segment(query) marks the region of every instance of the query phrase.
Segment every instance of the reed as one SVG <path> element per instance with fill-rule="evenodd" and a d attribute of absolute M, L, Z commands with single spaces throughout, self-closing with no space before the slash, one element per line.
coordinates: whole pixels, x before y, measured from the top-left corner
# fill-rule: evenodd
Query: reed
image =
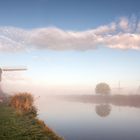
<path fill-rule="evenodd" d="M 11 95 L 10 102 L 10 106 L 16 109 L 18 114 L 27 115 L 31 117 L 36 117 L 37 115 L 37 110 L 34 105 L 34 100 L 33 96 L 29 93 L 25 93 L 27 92 L 23 93 L 19 93 L 12 96 Z"/>

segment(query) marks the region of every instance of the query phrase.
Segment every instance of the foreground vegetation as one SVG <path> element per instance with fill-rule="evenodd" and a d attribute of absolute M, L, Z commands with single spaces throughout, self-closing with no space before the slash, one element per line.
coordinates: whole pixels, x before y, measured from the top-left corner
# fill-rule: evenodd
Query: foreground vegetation
<path fill-rule="evenodd" d="M 1 103 L 0 106 L 0 140 L 62 140 L 62 138 L 61 138 L 54 133 L 51 129 L 46 126 L 44 122 L 36 118 L 37 114 L 36 108 L 33 105 L 33 98 L 30 94 L 24 93 L 22 94 L 18 94 L 12 97 L 11 98 L 8 104 L 6 103 Z M 10 107 L 9 105 L 10 102 Z"/>

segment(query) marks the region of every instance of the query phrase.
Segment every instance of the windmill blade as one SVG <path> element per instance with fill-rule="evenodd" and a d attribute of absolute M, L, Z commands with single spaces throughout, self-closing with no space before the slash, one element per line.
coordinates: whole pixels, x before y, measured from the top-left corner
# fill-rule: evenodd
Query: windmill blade
<path fill-rule="evenodd" d="M 28 69 L 25 67 L 1 67 L 0 70 L 0 83 L 2 80 L 2 71 L 24 71 Z"/>
<path fill-rule="evenodd" d="M 4 67 L 6 68 L 2 68 L 2 71 L 24 71 L 28 69 L 24 67 L 19 68 L 17 67 L 6 67 L 8 68 Z"/>
<path fill-rule="evenodd" d="M 19 68 L 15 69 L 9 68 L 11 69 L 6 68 L 8 69 L 2 69 L 2 71 L 24 71 L 28 69 L 21 69 Z"/>

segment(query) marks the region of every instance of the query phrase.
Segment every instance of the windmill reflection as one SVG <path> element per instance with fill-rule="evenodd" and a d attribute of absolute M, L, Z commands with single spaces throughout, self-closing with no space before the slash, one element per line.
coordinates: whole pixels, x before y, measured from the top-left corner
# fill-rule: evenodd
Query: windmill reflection
<path fill-rule="evenodd" d="M 95 106 L 95 110 L 98 116 L 99 115 L 101 117 L 106 117 L 110 114 L 112 107 L 111 109 L 111 105 L 107 104 L 100 104 Z"/>

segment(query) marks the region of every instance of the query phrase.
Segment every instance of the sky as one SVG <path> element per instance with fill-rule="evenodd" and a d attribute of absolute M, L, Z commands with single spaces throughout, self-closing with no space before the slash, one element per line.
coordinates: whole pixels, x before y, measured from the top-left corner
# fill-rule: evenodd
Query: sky
<path fill-rule="evenodd" d="M 3 74 L 3 83 L 10 88 L 12 88 L 14 84 L 15 89 L 21 85 L 41 87 L 43 89 L 49 87 L 60 87 L 64 89 L 67 87 L 77 87 L 83 89 L 87 87 L 92 89 L 98 82 L 106 82 L 110 84 L 112 88 L 117 88 L 120 80 L 122 88 L 128 88 L 132 87 L 137 88 L 140 84 L 140 79 L 139 75 L 140 67 L 140 7 L 139 9 L 140 1 L 138 0 L 70 0 L 4 0 L 0 0 L 0 58 L 1 56 L 0 63 L 1 67 L 6 66 L 25 66 L 29 69 L 25 72 L 9 72 Z"/>

